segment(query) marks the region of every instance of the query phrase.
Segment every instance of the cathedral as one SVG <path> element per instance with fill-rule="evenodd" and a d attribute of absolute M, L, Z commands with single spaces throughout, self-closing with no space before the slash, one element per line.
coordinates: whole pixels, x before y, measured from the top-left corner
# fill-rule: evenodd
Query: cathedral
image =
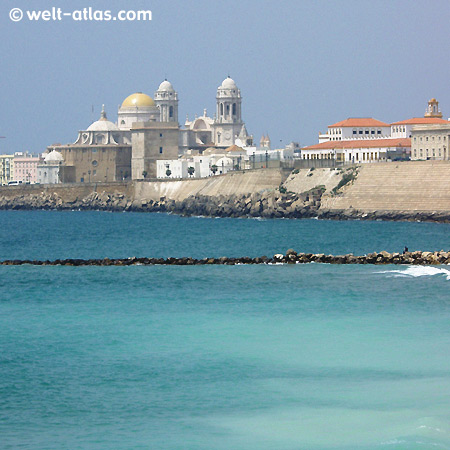
<path fill-rule="evenodd" d="M 133 93 L 124 100 L 118 110 L 116 123 L 109 120 L 103 106 L 99 119 L 93 123 L 85 130 L 79 131 L 76 141 L 72 144 L 63 145 L 57 144 L 48 147 L 47 152 L 58 151 L 63 159 L 60 170 L 59 179 L 63 182 L 103 182 L 155 178 L 157 161 L 162 160 L 176 159 L 190 149 L 200 154 L 205 150 L 212 147 L 222 149 L 232 146 L 236 141 L 252 146 L 253 137 L 249 136 L 242 118 L 242 94 L 233 79 L 227 77 L 217 89 L 216 100 L 216 112 L 213 118 L 208 117 L 205 109 L 203 116 L 197 117 L 192 121 L 186 120 L 184 128 L 180 128 L 178 116 L 178 94 L 168 80 L 164 80 L 154 94 L 154 98 L 142 92 Z"/>

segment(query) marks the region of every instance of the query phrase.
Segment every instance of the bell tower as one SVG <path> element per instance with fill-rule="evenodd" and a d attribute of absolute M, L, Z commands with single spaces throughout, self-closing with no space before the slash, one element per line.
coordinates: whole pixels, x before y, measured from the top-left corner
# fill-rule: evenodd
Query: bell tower
<path fill-rule="evenodd" d="M 160 84 L 158 89 L 155 93 L 155 98 L 154 96 L 155 103 L 158 108 L 160 112 L 160 122 L 173 122 L 178 123 L 178 95 L 169 81 L 165 80 Z"/>
<path fill-rule="evenodd" d="M 427 109 L 424 117 L 437 118 L 441 118 L 443 117 L 442 113 L 439 109 L 439 103 L 435 98 L 431 98 L 433 99 L 429 100 Z"/>
<path fill-rule="evenodd" d="M 233 79 L 227 77 L 217 89 L 216 102 L 216 117 L 214 125 L 214 141 L 217 146 L 222 147 L 227 147 L 233 145 L 242 128 L 243 123 L 242 118 L 242 102 L 241 93 Z"/>

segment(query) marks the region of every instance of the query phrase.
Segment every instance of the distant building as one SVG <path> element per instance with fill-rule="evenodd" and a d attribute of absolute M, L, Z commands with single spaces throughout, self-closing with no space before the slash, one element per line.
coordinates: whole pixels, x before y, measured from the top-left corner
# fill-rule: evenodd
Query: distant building
<path fill-rule="evenodd" d="M 103 108 L 99 119 L 93 123 L 85 130 L 80 130 L 75 143 L 64 145 L 52 145 L 47 148 L 47 153 L 56 150 L 61 153 L 64 163 L 59 175 L 61 182 L 105 182 L 129 179 L 139 180 L 157 177 L 157 160 L 174 160 L 190 150 L 195 150 L 201 153 L 208 148 L 225 149 L 239 141 L 252 146 L 253 138 L 249 136 L 242 118 L 242 101 L 241 94 L 234 81 L 228 76 L 217 89 L 216 103 L 217 111 L 215 118 L 208 118 L 205 110 L 203 116 L 185 124 L 186 128 L 181 130 L 178 121 L 178 94 L 168 80 L 164 80 L 159 86 L 153 97 L 141 92 L 137 92 L 127 97 L 122 103 L 118 110 L 116 123 L 109 121 Z"/>
<path fill-rule="evenodd" d="M 14 181 L 14 155 L 0 155 L 0 185 L 7 185 L 10 181 Z"/>
<path fill-rule="evenodd" d="M 34 156 L 27 152 L 16 152 L 14 155 L 14 163 L 15 181 L 20 181 L 24 183 L 30 183 L 32 184 L 37 182 L 38 164 L 43 161 L 42 157 L 38 156 Z"/>
<path fill-rule="evenodd" d="M 412 134 L 411 141 L 411 160 L 450 160 L 450 122 L 446 121 L 447 123 L 419 125 L 413 126 L 411 133 Z"/>
<path fill-rule="evenodd" d="M 271 148 L 271 141 L 269 135 L 267 134 L 268 135 L 263 135 L 260 140 L 260 149 L 263 150 L 270 150 Z"/>
<path fill-rule="evenodd" d="M 60 172 L 64 162 L 63 156 L 57 150 L 53 150 L 45 155 L 44 159 L 37 166 L 37 182 L 41 184 L 57 184 L 61 182 L 61 174 Z"/>
<path fill-rule="evenodd" d="M 329 126 L 327 133 L 323 134 L 319 133 L 319 143 L 330 141 L 336 141 L 358 139 L 384 139 L 390 137 L 390 125 L 373 118 L 349 118 Z"/>
<path fill-rule="evenodd" d="M 206 108 L 202 117 L 196 117 L 192 122 L 186 117 L 185 128 L 180 130 L 180 154 L 184 154 L 187 150 L 192 149 L 202 151 L 210 147 L 225 148 L 235 144 L 238 138 L 247 145 L 253 145 L 253 136 L 249 135 L 242 117 L 242 101 L 241 92 L 233 79 L 227 77 L 217 89 L 216 100 L 216 113 L 213 118 L 207 116 Z"/>
<path fill-rule="evenodd" d="M 350 162 L 361 163 L 401 159 L 409 159 L 444 158 L 444 148 L 441 143 L 440 149 L 435 145 L 431 147 L 418 147 L 420 136 L 416 136 L 416 145 L 412 145 L 411 138 L 415 129 L 422 133 L 429 129 L 430 133 L 442 126 L 441 135 L 442 140 L 448 121 L 442 119 L 442 114 L 439 109 L 437 100 L 433 97 L 428 103 L 427 109 L 424 118 L 413 118 L 388 124 L 372 118 L 350 118 L 329 126 L 326 134 L 319 134 L 319 144 L 308 146 L 301 149 L 300 159 L 306 160 L 315 159 L 334 159 L 340 162 Z M 439 135 L 435 135 L 435 139 L 439 139 Z M 428 138 L 423 134 L 422 139 Z M 431 143 L 432 136 L 430 134 L 429 138 Z"/>
<path fill-rule="evenodd" d="M 101 182 L 116 181 L 129 178 L 131 174 L 131 132 L 126 128 L 120 130 L 117 125 L 107 119 L 106 113 L 103 107 L 99 120 L 92 123 L 85 131 L 79 131 L 76 141 L 72 144 L 52 146 L 48 147 L 47 152 L 49 153 L 56 149 L 61 155 L 65 163 L 60 175 L 60 182 Z M 125 120 L 129 116 L 122 116 L 121 120 Z"/>
<path fill-rule="evenodd" d="M 311 160 L 328 159 L 343 163 L 368 163 L 392 160 L 397 159 L 409 159 L 411 151 L 411 140 L 407 138 L 399 139 L 377 139 L 361 140 L 331 141 L 325 142 L 302 148 L 301 159 L 306 160 Z"/>

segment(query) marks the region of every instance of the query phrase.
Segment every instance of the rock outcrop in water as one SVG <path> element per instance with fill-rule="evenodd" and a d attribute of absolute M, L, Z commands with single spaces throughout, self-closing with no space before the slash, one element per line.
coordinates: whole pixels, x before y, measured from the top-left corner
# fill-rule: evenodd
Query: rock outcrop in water
<path fill-rule="evenodd" d="M 340 255 L 334 255 L 299 253 L 290 248 L 285 254 L 276 254 L 272 257 L 263 256 L 254 258 L 248 257 L 227 257 L 198 259 L 187 257 L 176 258 L 172 257 L 166 258 L 158 258 L 136 257 L 113 259 L 106 258 L 102 259 L 60 259 L 51 261 L 23 260 L 9 260 L 1 261 L 0 265 L 12 266 L 23 265 L 66 266 L 120 266 L 143 265 L 243 265 L 266 264 L 297 264 L 316 263 L 339 264 L 365 264 L 384 265 L 388 264 L 405 265 L 433 265 L 450 264 L 450 252 L 441 251 L 437 252 L 425 252 L 419 251 L 400 253 L 376 252 L 356 257 L 352 254 Z"/>

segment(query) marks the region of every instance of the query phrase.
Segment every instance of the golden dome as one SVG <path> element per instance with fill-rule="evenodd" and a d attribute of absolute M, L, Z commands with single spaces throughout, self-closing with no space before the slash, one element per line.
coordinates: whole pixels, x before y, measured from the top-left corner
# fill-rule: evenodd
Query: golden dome
<path fill-rule="evenodd" d="M 123 101 L 122 106 L 123 107 L 154 107 L 155 105 L 153 99 L 149 96 L 141 92 L 138 92 L 133 94 L 129 96 Z"/>

